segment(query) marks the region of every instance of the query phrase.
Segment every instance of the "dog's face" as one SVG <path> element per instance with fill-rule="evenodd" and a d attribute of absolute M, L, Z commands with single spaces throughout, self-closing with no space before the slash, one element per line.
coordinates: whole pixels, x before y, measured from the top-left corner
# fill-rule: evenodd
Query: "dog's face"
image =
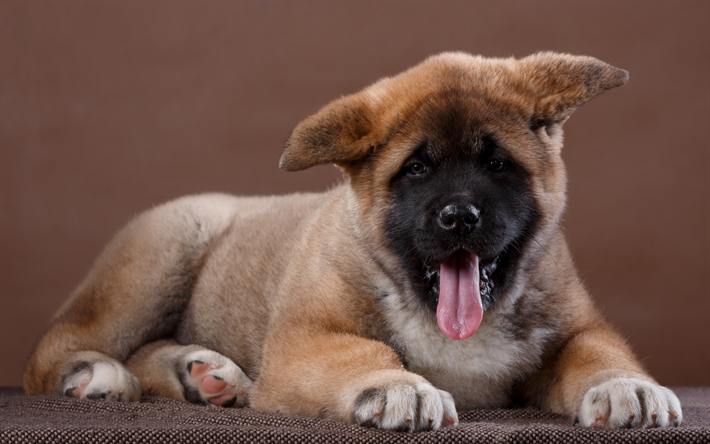
<path fill-rule="evenodd" d="M 296 127 L 281 160 L 282 169 L 297 170 L 321 163 L 334 162 L 346 173 L 355 197 L 361 235 L 372 245 L 377 258 L 412 296 L 411 303 L 436 311 L 441 331 L 455 339 L 463 339 L 475 333 L 486 310 L 503 298 L 521 275 L 531 268 L 564 210 L 566 179 L 561 157 L 562 125 L 576 107 L 607 89 L 625 83 L 628 74 L 593 58 L 545 53 L 518 60 L 485 59 L 460 53 L 435 56 L 398 76 L 384 79 L 359 93 L 334 102 Z"/>
<path fill-rule="evenodd" d="M 479 269 L 479 289 L 482 311 L 486 310 L 503 294 L 514 278 L 521 252 L 533 236 L 540 212 L 532 190 L 531 174 L 515 155 L 515 146 L 506 147 L 494 126 L 475 117 L 476 101 L 466 99 L 465 95 L 456 94 L 440 98 L 422 108 L 419 115 L 413 116 L 411 123 L 418 133 L 414 151 L 405 159 L 396 175 L 390 179 L 389 190 L 390 200 L 384 226 L 388 244 L 402 262 L 415 293 L 423 304 L 433 310 L 437 310 L 441 288 L 441 269 L 450 263 L 460 269 L 462 262 L 474 255 Z"/>

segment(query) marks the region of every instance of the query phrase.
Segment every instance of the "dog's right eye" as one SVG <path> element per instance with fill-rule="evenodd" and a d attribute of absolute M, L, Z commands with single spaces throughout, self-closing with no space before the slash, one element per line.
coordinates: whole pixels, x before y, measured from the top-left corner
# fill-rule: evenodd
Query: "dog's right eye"
<path fill-rule="evenodd" d="M 495 158 L 493 158 L 488 162 L 487 167 L 488 171 L 495 172 L 502 172 L 507 170 L 507 164 L 505 161 Z"/>
<path fill-rule="evenodd" d="M 419 176 L 425 173 L 426 169 L 425 165 L 419 162 L 418 162 L 411 164 L 407 169 L 407 174 L 411 176 Z"/>

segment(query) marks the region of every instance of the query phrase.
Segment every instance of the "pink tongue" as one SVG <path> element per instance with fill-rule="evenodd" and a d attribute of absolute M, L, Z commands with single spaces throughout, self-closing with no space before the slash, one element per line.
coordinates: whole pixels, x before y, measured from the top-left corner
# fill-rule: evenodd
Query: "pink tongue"
<path fill-rule="evenodd" d="M 440 265 L 440 288 L 437 312 L 437 319 L 439 327 L 448 337 L 458 340 L 466 339 L 476 332 L 481 322 L 483 313 L 480 291 L 478 257 L 471 253 L 462 250 L 455 253 Z"/>

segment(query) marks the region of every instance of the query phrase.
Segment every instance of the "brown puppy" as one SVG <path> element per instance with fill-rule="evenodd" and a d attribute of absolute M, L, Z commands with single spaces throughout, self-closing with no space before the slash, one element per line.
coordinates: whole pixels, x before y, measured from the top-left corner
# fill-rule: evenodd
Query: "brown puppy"
<path fill-rule="evenodd" d="M 28 363 L 24 383 L 27 392 L 135 402 L 144 393 L 224 406 L 235 405 L 334 419 L 395 430 L 435 429 L 457 422 L 456 408 L 501 407 L 516 404 L 531 405 L 578 418 L 581 425 L 610 428 L 678 425 L 683 420 L 678 397 L 648 376 L 620 337 L 600 317 L 576 274 L 559 224 L 565 205 L 566 176 L 561 157 L 562 125 L 578 105 L 627 81 L 628 73 L 592 58 L 542 52 L 523 59 L 487 59 L 460 53 L 446 53 L 430 58 L 412 69 L 329 104 L 295 128 L 281 159 L 280 168 L 291 172 L 333 162 L 343 170 L 346 182 L 326 193 L 254 198 L 208 195 L 186 197 L 155 208 L 134 219 L 107 247 L 89 274 L 58 314 Z"/>

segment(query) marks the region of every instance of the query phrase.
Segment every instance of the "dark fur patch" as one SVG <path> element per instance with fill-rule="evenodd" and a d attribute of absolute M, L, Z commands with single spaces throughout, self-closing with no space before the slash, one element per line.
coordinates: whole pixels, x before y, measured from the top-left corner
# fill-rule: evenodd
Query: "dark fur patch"
<path fill-rule="evenodd" d="M 536 294 L 528 294 L 522 295 L 516 303 L 514 311 L 507 316 L 508 321 L 507 325 L 507 329 L 512 335 L 515 340 L 523 341 L 528 339 L 531 333 L 538 328 L 552 328 L 551 321 L 548 308 L 544 306 L 545 297 L 540 297 Z"/>
<path fill-rule="evenodd" d="M 356 400 L 353 412 L 354 411 L 357 411 L 365 405 L 384 397 L 384 392 L 380 389 L 373 387 L 365 390 L 360 394 Z M 359 424 L 366 427 L 375 427 L 376 425 L 373 418 L 368 419 Z"/>
<path fill-rule="evenodd" d="M 86 361 L 78 361 L 73 364 L 71 370 L 63 376 L 60 386 L 64 386 L 67 379 L 78 373 L 88 371 L 93 375 L 93 365 Z M 78 387 L 71 387 L 64 391 L 66 396 L 71 396 L 71 392 Z"/>
<path fill-rule="evenodd" d="M 72 375 L 85 371 L 92 371 L 93 367 L 91 366 L 93 365 L 86 361 L 80 361 L 75 363 L 74 363 L 71 370 L 68 375 Z"/>
<path fill-rule="evenodd" d="M 647 413 L 647 391 L 640 387 L 636 390 L 636 394 L 640 403 L 641 410 L 640 414 L 641 418 L 646 418 Z"/>
<path fill-rule="evenodd" d="M 435 311 L 438 301 L 438 267 L 450 254 L 464 248 L 478 255 L 483 266 L 484 286 L 482 297 L 484 309 L 488 309 L 504 294 L 516 275 L 518 262 L 534 231 L 539 215 L 530 187 L 529 174 L 515 159 L 511 152 L 498 144 L 495 135 L 482 130 L 471 115 L 470 104 L 448 91 L 439 101 L 431 98 L 413 124 L 416 128 L 427 128 L 427 140 L 421 141 L 418 148 L 390 183 L 391 204 L 385 225 L 390 247 L 402 260 L 403 269 L 407 270 L 409 282 L 421 299 L 422 304 Z M 437 224 L 436 217 L 443 208 L 450 204 L 472 205 L 481 212 L 478 221 L 470 233 L 448 232 Z M 427 172 L 414 176 L 408 173 L 408 165 L 419 162 L 425 166 Z M 505 168 L 500 171 L 492 171 L 488 166 L 492 159 L 505 164 Z"/>

